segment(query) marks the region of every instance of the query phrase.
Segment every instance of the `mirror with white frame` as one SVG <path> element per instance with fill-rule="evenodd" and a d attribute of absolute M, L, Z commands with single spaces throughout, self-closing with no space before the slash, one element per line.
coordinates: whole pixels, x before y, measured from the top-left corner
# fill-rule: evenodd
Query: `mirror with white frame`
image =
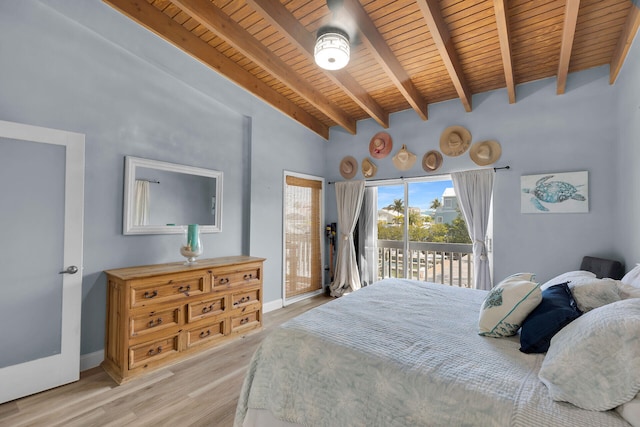
<path fill-rule="evenodd" d="M 222 183 L 223 173 L 219 171 L 141 158 L 125 156 L 125 164 L 123 225 L 123 234 L 181 234 L 187 224 L 199 224 L 201 233 L 221 232 L 222 194 Z"/>

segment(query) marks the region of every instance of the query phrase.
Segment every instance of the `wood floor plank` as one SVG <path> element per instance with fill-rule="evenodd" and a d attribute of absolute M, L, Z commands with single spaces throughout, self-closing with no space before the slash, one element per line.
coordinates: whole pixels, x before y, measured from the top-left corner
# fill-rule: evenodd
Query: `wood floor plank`
<path fill-rule="evenodd" d="M 150 426 L 168 425 L 196 427 L 205 426 L 232 427 L 239 394 L 251 357 L 266 335 L 282 323 L 332 299 L 323 294 L 294 303 L 281 309 L 264 314 L 263 329 L 249 334 L 170 366 L 118 386 L 100 367 L 83 372 L 77 382 L 0 405 L 0 426 L 23 427 L 59 426 L 72 427 Z"/>

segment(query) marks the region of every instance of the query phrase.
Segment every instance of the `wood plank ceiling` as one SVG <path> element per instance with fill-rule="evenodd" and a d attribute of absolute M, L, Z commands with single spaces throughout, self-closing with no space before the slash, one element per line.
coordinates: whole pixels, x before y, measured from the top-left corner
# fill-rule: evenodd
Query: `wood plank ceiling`
<path fill-rule="evenodd" d="M 371 118 L 388 129 L 390 113 L 411 109 L 423 120 L 427 120 L 427 104 L 458 98 L 467 112 L 472 111 L 472 95 L 506 87 L 505 103 L 517 103 L 517 85 L 544 78 L 556 77 L 558 94 L 564 94 L 568 73 L 608 64 L 610 68 L 610 83 L 614 84 L 640 23 L 640 10 L 629 0 L 338 0 L 339 6 L 329 9 L 325 0 L 103 0 L 113 7 L 326 139 L 332 126 L 340 126 L 355 135 L 358 121 Z M 317 30 L 326 25 L 335 25 L 346 31 L 351 38 L 351 60 L 343 70 L 326 72 L 314 63 L 313 52 Z"/>

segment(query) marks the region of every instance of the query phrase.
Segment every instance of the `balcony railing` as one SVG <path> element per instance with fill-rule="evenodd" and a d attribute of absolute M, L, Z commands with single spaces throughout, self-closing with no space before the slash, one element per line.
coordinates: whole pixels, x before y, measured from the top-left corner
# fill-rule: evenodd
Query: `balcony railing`
<path fill-rule="evenodd" d="M 443 243 L 409 242 L 408 255 L 406 258 L 403 241 L 383 240 L 378 240 L 378 273 L 379 279 L 388 278 L 404 278 L 404 264 L 407 263 L 407 278 L 469 288 L 473 286 L 473 257 L 471 244 Z"/>

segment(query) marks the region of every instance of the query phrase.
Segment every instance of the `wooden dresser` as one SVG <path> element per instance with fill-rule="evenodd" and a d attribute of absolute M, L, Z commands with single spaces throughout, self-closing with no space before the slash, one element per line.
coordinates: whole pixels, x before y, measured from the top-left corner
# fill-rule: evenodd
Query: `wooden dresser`
<path fill-rule="evenodd" d="M 262 327 L 262 294 L 263 258 L 244 256 L 233 256 L 220 258 L 198 260 L 195 264 L 189 266 L 181 262 L 107 270 L 107 308 L 104 370 L 119 384 L 138 376 L 164 366 L 233 338 Z"/>

